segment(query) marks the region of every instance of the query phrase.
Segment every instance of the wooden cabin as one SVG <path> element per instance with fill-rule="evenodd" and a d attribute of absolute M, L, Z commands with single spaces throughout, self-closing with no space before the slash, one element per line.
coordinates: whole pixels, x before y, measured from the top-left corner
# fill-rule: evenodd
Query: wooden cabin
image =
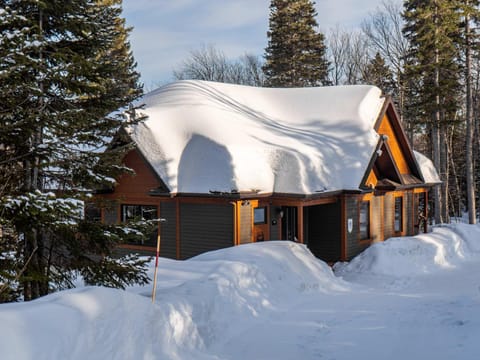
<path fill-rule="evenodd" d="M 411 235 L 426 231 L 428 191 L 440 181 L 431 161 L 419 153 L 413 152 L 400 123 L 392 101 L 374 86 L 346 86 L 291 89 L 268 89 L 200 81 L 180 81 L 160 88 L 141 98 L 147 120 L 128 129 L 128 134 L 137 146 L 125 156 L 124 162 L 136 175 L 125 175 L 118 179 L 116 187 L 110 192 L 99 196 L 112 201 L 112 206 L 102 209 L 101 220 L 108 223 L 123 222 L 138 216 L 167 219 L 160 225 L 161 243 L 160 256 L 177 259 L 186 259 L 207 251 L 248 243 L 273 240 L 291 240 L 306 244 L 315 256 L 329 262 L 349 260 L 371 244 L 396 236 Z M 156 235 L 141 244 L 124 244 L 124 248 L 144 253 L 155 252 Z"/>

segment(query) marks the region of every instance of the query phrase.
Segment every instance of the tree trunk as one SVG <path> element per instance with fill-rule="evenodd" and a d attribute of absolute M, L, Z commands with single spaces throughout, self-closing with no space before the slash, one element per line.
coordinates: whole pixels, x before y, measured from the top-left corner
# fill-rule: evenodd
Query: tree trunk
<path fill-rule="evenodd" d="M 449 172 L 449 164 L 448 141 L 448 132 L 447 120 L 443 116 L 441 119 L 439 136 L 440 146 L 440 171 L 442 182 L 441 189 L 442 193 L 441 197 L 442 201 L 441 205 L 442 217 L 442 221 L 446 223 L 450 222 L 449 203 L 450 199 L 449 192 L 449 183 L 450 179 Z"/>
<path fill-rule="evenodd" d="M 443 182 L 442 185 L 435 187 L 434 196 L 435 224 L 439 224 L 443 222 L 442 213 L 443 204 L 442 197 L 443 192 L 442 190 L 445 180 L 441 172 L 442 167 L 441 164 L 441 145 L 440 128 L 441 116 L 440 111 L 439 78 L 440 74 L 439 63 L 439 51 L 437 42 L 438 26 L 435 26 L 435 62 L 434 85 L 436 94 L 435 99 L 435 108 L 432 121 L 432 151 L 434 166 L 440 174 L 440 178 Z M 435 14 L 435 22 L 438 22 L 438 14 Z"/>
<path fill-rule="evenodd" d="M 431 137 L 432 148 L 433 162 L 435 167 L 439 172 L 440 166 L 440 144 L 439 129 L 438 124 L 434 119 L 434 123 L 432 125 L 432 139 Z M 435 223 L 438 224 L 442 223 L 442 213 L 441 208 L 442 210 L 441 203 L 442 205 L 441 196 L 442 193 L 440 185 L 436 185 L 433 190 L 434 200 L 434 211 Z M 436 111 L 434 116 L 436 117 L 440 112 Z"/>
<path fill-rule="evenodd" d="M 33 227 L 32 229 L 25 229 L 25 242 L 24 259 L 31 259 L 27 265 L 25 273 L 25 279 L 23 283 L 24 291 L 24 301 L 32 300 L 46 294 L 44 290 L 46 281 L 48 289 L 48 280 L 44 278 L 44 269 L 42 256 L 43 242 L 43 238 L 42 231 Z M 28 159 L 25 163 L 25 190 L 31 192 L 41 189 L 41 185 L 39 168 L 40 162 L 39 155 L 34 157 L 33 162 Z M 30 141 L 31 152 L 35 152 L 43 140 L 42 129 L 40 125 L 32 135 Z M 41 8 L 39 10 L 39 33 L 41 37 L 43 33 L 43 12 Z M 44 99 L 42 94 L 39 99 L 38 109 L 39 117 L 44 108 Z M 41 48 L 39 54 L 39 62 L 43 63 L 43 56 Z M 39 87 L 43 93 L 43 83 L 39 82 Z"/>
<path fill-rule="evenodd" d="M 470 25 L 470 17 L 468 13 L 465 17 L 465 31 L 466 45 L 465 49 L 466 53 L 465 60 L 466 95 L 466 137 L 465 135 L 466 162 L 465 166 L 466 170 L 467 202 L 469 218 L 469 224 L 476 224 L 475 183 L 474 179 L 473 148 L 474 126 L 473 122 L 472 95 L 471 60 L 471 47 L 470 40 L 471 42 Z M 469 2 L 470 1 L 466 0 L 467 7 Z"/>

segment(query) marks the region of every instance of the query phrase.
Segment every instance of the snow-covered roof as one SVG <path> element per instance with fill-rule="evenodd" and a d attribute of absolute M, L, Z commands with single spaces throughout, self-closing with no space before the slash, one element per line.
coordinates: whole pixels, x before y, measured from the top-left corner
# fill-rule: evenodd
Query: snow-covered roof
<path fill-rule="evenodd" d="M 419 166 L 423 176 L 425 183 L 430 184 L 437 184 L 442 182 L 434 165 L 432 161 L 424 155 L 416 151 L 413 151 L 417 162 Z"/>
<path fill-rule="evenodd" d="M 145 122 L 130 128 L 130 134 L 140 150 L 172 192 L 195 193 L 242 191 L 250 191 L 307 194 L 326 191 L 358 189 L 378 141 L 374 126 L 385 101 L 377 87 L 364 85 L 306 88 L 264 88 L 200 81 L 180 81 L 159 88 L 145 95 L 140 102 L 145 104 L 144 114 L 149 116 Z"/>

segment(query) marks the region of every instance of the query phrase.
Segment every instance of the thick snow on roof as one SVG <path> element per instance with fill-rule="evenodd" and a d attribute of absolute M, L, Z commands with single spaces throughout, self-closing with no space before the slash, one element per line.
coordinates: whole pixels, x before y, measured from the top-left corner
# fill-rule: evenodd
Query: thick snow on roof
<path fill-rule="evenodd" d="M 232 190 L 307 194 L 322 191 L 331 191 L 345 189 L 358 189 L 378 140 L 378 136 L 373 127 L 385 100 L 381 95 L 381 90 L 371 85 L 284 89 L 260 88 L 202 81 L 181 81 L 164 86 L 145 95 L 140 101 L 146 105 L 144 112 L 149 117 L 145 122 L 130 129 L 132 137 L 140 150 L 172 192 L 205 193 L 212 191 L 228 192 Z"/>
<path fill-rule="evenodd" d="M 441 181 L 437 171 L 432 161 L 424 155 L 416 151 L 414 151 L 414 155 L 422 173 L 425 183 L 430 184 L 441 183 Z"/>

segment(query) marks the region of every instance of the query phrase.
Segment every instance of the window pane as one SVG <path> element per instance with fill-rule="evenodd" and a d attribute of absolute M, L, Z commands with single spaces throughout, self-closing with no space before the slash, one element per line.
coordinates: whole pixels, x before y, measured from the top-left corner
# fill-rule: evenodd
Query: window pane
<path fill-rule="evenodd" d="M 122 222 L 126 222 L 134 220 L 149 220 L 157 218 L 157 207 L 153 205 L 122 205 Z"/>
<path fill-rule="evenodd" d="M 369 239 L 370 237 L 369 227 L 370 221 L 370 205 L 369 201 L 363 201 L 365 202 L 361 202 L 360 206 L 359 221 L 359 225 L 360 239 L 362 240 Z"/>
<path fill-rule="evenodd" d="M 99 208 L 92 203 L 86 203 L 85 208 L 85 218 L 90 221 L 101 221 L 101 212 L 100 208 Z"/>
<path fill-rule="evenodd" d="M 401 232 L 403 229 L 403 198 L 399 197 L 395 197 L 395 210 L 394 227 L 394 231 L 397 232 Z"/>
<path fill-rule="evenodd" d="M 153 205 L 122 205 L 122 222 L 134 221 L 143 220 L 151 220 L 157 218 L 157 206 Z M 158 230 L 154 229 L 148 238 L 139 242 L 129 242 L 127 243 L 138 245 L 155 246 L 157 237 L 157 231 Z"/>
<path fill-rule="evenodd" d="M 258 208 L 254 208 L 254 223 L 257 224 L 265 224 L 266 222 L 266 209 L 265 207 L 262 207 Z"/>

